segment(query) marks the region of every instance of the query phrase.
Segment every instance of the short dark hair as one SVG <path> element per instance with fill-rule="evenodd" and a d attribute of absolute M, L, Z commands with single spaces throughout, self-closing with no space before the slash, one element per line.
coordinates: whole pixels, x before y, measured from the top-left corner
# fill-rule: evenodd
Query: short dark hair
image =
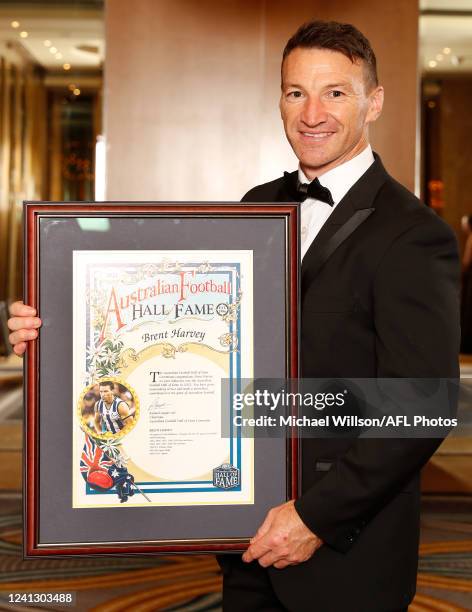
<path fill-rule="evenodd" d="M 99 384 L 100 388 L 102 386 L 107 386 L 113 391 L 115 386 L 113 382 L 111 381 L 100 381 Z"/>
<path fill-rule="evenodd" d="M 320 21 L 316 20 L 303 24 L 288 41 L 283 52 L 282 65 L 287 56 L 296 48 L 316 48 L 336 51 L 343 54 L 353 62 L 358 59 L 364 62 L 367 89 L 378 86 L 378 80 L 375 54 L 367 38 L 356 28 L 352 25 L 331 21 Z"/>

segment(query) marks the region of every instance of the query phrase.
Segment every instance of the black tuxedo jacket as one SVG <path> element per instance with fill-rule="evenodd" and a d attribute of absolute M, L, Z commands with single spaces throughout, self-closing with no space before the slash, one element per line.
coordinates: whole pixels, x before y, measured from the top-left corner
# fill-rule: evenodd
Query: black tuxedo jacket
<path fill-rule="evenodd" d="M 302 377 L 411 378 L 458 377 L 459 321 L 459 266 L 456 240 L 450 228 L 435 214 L 389 175 L 376 154 L 375 161 L 336 207 L 305 255 L 302 266 L 301 343 Z M 441 442 L 437 439 L 305 439 L 302 443 L 302 494 L 295 505 L 304 523 L 326 543 L 308 561 L 282 570 L 269 569 L 270 580 L 279 598 L 289 610 L 331 612 L 385 612 L 406 607 L 415 594 L 419 525 L 419 471 Z M 254 188 L 242 200 L 248 202 L 293 201 L 292 187 L 296 180 L 295 172 L 285 177 Z"/>

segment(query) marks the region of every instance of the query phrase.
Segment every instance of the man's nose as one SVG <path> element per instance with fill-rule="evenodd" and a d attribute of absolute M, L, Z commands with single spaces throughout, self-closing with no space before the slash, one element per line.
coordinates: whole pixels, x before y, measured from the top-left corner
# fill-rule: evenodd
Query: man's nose
<path fill-rule="evenodd" d="M 312 127 L 324 122 L 327 120 L 327 112 L 322 100 L 317 97 L 308 97 L 305 101 L 302 112 L 300 116 L 301 121 L 307 126 Z"/>

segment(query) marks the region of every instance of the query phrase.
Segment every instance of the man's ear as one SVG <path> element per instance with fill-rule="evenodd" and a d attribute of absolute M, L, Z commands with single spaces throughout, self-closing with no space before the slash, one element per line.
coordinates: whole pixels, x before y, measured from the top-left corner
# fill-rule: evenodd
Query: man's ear
<path fill-rule="evenodd" d="M 378 86 L 369 93 L 369 109 L 366 118 L 366 123 L 375 122 L 380 115 L 382 111 L 384 99 L 384 89 L 382 86 Z"/>

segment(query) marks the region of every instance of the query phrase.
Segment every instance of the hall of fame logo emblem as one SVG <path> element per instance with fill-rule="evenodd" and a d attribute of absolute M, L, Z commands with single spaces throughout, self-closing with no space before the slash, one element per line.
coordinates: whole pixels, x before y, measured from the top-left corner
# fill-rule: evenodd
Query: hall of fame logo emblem
<path fill-rule="evenodd" d="M 213 469 L 213 485 L 218 488 L 223 489 L 231 489 L 240 486 L 240 470 L 228 463 L 224 463 L 219 466 Z"/>

